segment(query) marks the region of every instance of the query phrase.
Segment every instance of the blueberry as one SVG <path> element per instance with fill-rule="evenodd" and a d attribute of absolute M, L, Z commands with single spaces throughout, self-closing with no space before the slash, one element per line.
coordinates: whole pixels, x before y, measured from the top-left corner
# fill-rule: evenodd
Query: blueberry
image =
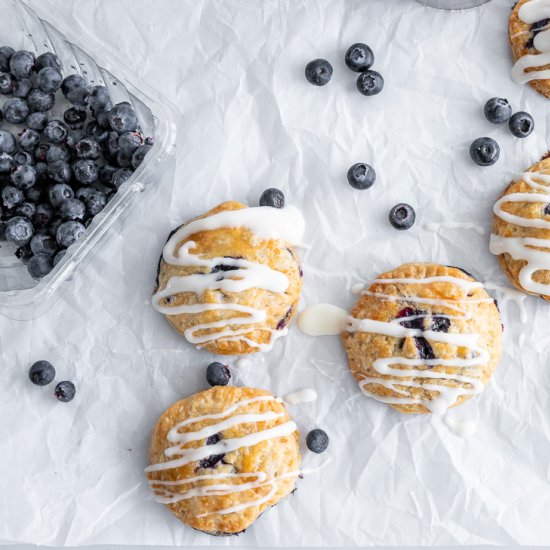
<path fill-rule="evenodd" d="M 58 217 L 59 218 L 54 218 L 50 223 L 48 228 L 47 229 L 47 233 L 52 236 L 56 237 L 57 233 L 57 231 L 63 222 L 62 218 Z"/>
<path fill-rule="evenodd" d="M 98 177 L 98 170 L 97 166 L 93 160 L 88 160 L 80 159 L 73 164 L 73 168 L 75 179 L 80 183 L 84 185 L 89 185 L 97 181 Z"/>
<path fill-rule="evenodd" d="M 2 199 L 2 206 L 8 210 L 13 209 L 24 200 L 24 196 L 23 191 L 15 187 L 8 185 L 2 189 L 1 195 Z"/>
<path fill-rule="evenodd" d="M 64 249 L 62 250 L 61 250 L 54 256 L 53 261 L 53 265 L 54 267 L 62 260 L 66 253 L 66 250 Z"/>
<path fill-rule="evenodd" d="M 3 113 L 5 120 L 11 124 L 19 124 L 23 122 L 29 114 L 30 110 L 27 101 L 18 97 L 9 99 L 4 105 L 3 108 Z"/>
<path fill-rule="evenodd" d="M 33 221 L 33 224 L 36 229 L 39 230 L 45 229 L 51 222 L 53 218 L 53 209 L 49 204 L 45 203 L 37 204 L 36 210 Z"/>
<path fill-rule="evenodd" d="M 86 206 L 87 212 L 92 216 L 96 215 L 106 206 L 107 202 L 107 198 L 105 194 L 101 191 L 94 189 L 90 189 L 90 193 L 89 193 L 82 199 Z"/>
<path fill-rule="evenodd" d="M 46 126 L 48 122 L 48 118 L 46 114 L 42 112 L 34 112 L 28 115 L 26 120 L 26 124 L 30 129 L 38 131 L 42 131 Z"/>
<path fill-rule="evenodd" d="M 34 229 L 32 223 L 27 218 L 20 216 L 11 217 L 6 223 L 4 238 L 17 246 L 22 246 L 29 243 L 34 233 Z"/>
<path fill-rule="evenodd" d="M 152 146 L 150 145 L 142 145 L 136 149 L 132 155 L 131 162 L 131 166 L 135 171 L 140 166 L 148 152 L 151 150 Z"/>
<path fill-rule="evenodd" d="M 30 129 L 25 129 L 18 135 L 19 144 L 20 148 L 27 152 L 34 152 L 36 148 L 40 142 L 40 134 L 36 130 Z"/>
<path fill-rule="evenodd" d="M 524 138 L 530 135 L 534 128 L 534 122 L 533 117 L 529 114 L 525 112 L 517 112 L 510 118 L 509 123 L 509 128 L 512 134 L 516 137 L 520 138 Z"/>
<path fill-rule="evenodd" d="M 488 121 L 495 124 L 499 124 L 507 122 L 512 115 L 512 107 L 506 99 L 494 97 L 487 101 L 484 107 L 484 114 Z"/>
<path fill-rule="evenodd" d="M 26 98 L 30 92 L 33 86 L 31 80 L 27 78 L 23 78 L 23 79 L 16 81 L 13 88 L 13 96 L 20 98 Z"/>
<path fill-rule="evenodd" d="M 469 149 L 470 156 L 475 163 L 481 166 L 488 166 L 494 164 L 499 158 L 500 152 L 500 148 L 498 144 L 494 139 L 487 137 L 482 137 L 473 141 Z"/>
<path fill-rule="evenodd" d="M 98 176 L 100 182 L 104 185 L 108 187 L 113 187 L 113 177 L 117 170 L 118 169 L 110 165 L 105 165 L 100 167 Z"/>
<path fill-rule="evenodd" d="M 24 217 L 30 220 L 32 220 L 35 214 L 36 210 L 36 205 L 32 202 L 28 201 L 24 201 L 18 205 L 15 210 L 15 215 Z"/>
<path fill-rule="evenodd" d="M 17 148 L 17 144 L 15 136 L 10 132 L 6 130 L 0 130 L 0 152 L 6 153 L 10 155 L 14 154 Z"/>
<path fill-rule="evenodd" d="M 93 113 L 92 113 L 96 119 L 97 124 L 103 129 L 106 129 L 107 131 L 111 131 L 111 125 L 110 127 L 109 117 L 110 109 L 108 110 L 102 111 L 96 112 L 98 111 L 93 111 Z"/>
<path fill-rule="evenodd" d="M 62 203 L 59 209 L 59 213 L 61 217 L 65 220 L 77 220 L 81 221 L 85 218 L 86 209 L 85 204 L 81 201 L 75 198 L 69 198 Z"/>
<path fill-rule="evenodd" d="M 49 121 L 43 132 L 44 139 L 49 142 L 55 144 L 60 144 L 65 142 L 68 136 L 69 130 L 66 124 L 60 120 L 56 119 Z"/>
<path fill-rule="evenodd" d="M 398 312 L 396 318 L 406 318 L 398 324 L 404 327 L 410 329 L 424 330 L 424 316 L 425 312 L 421 310 L 410 308 L 412 307 L 406 307 Z M 409 319 L 411 317 L 415 317 L 417 318 Z"/>
<path fill-rule="evenodd" d="M 85 202 L 86 198 L 96 191 L 94 188 L 85 186 L 81 187 L 76 190 L 74 196 L 78 199 L 84 202 Z"/>
<path fill-rule="evenodd" d="M 451 324 L 451 319 L 444 317 L 434 316 L 432 320 L 431 330 L 435 332 L 447 332 Z"/>
<path fill-rule="evenodd" d="M 329 442 L 329 438 L 325 431 L 317 428 L 312 430 L 307 434 L 306 439 L 306 444 L 309 450 L 315 453 L 323 453 L 328 447 Z"/>
<path fill-rule="evenodd" d="M 212 386 L 224 386 L 228 384 L 231 378 L 231 374 L 229 368 L 221 363 L 217 362 L 214 362 L 208 365 L 206 373 L 206 379 L 208 383 Z"/>
<path fill-rule="evenodd" d="M 57 243 L 54 237 L 50 235 L 39 234 L 33 236 L 30 242 L 30 247 L 33 254 L 46 254 L 50 256 L 54 256 L 58 248 Z"/>
<path fill-rule="evenodd" d="M 18 151 L 13 155 L 13 159 L 16 165 L 34 165 L 34 157 L 27 152 L 23 151 Z"/>
<path fill-rule="evenodd" d="M 70 149 L 71 151 L 76 153 L 76 145 L 80 140 L 84 138 L 85 135 L 83 129 L 78 129 L 74 130 L 70 130 L 67 139 L 66 144 Z"/>
<path fill-rule="evenodd" d="M 106 87 L 100 85 L 91 87 L 88 99 L 88 103 L 91 110 L 95 112 L 96 116 L 100 112 L 107 110 L 110 110 L 112 106 L 109 93 Z"/>
<path fill-rule="evenodd" d="M 57 56 L 51 52 L 45 52 L 37 57 L 35 63 L 35 69 L 38 73 L 39 71 L 46 67 L 52 67 L 57 69 L 61 69 L 61 64 Z"/>
<path fill-rule="evenodd" d="M 37 184 L 29 189 L 25 190 L 25 196 L 28 200 L 32 202 L 37 203 L 39 202 L 42 196 L 42 189 Z M 39 165 L 35 165 L 35 170 L 36 168 Z M 38 176 L 38 171 L 37 174 Z"/>
<path fill-rule="evenodd" d="M 56 385 L 54 393 L 56 398 L 61 402 L 68 402 L 72 401 L 75 396 L 76 390 L 75 386 L 72 382 L 68 381 L 62 381 Z"/>
<path fill-rule="evenodd" d="M 58 160 L 48 164 L 48 176 L 56 182 L 61 183 L 68 183 L 71 178 L 71 167 L 67 162 L 62 160 Z"/>
<path fill-rule="evenodd" d="M 389 216 L 389 220 L 391 224 L 395 229 L 402 230 L 406 230 L 410 228 L 414 225 L 416 217 L 414 209 L 409 205 L 405 203 L 400 203 L 393 207 L 390 211 Z"/>
<path fill-rule="evenodd" d="M 38 72 L 36 80 L 38 87 L 43 91 L 47 93 L 55 93 L 61 86 L 63 79 L 61 73 L 57 68 L 51 67 L 45 67 Z"/>
<path fill-rule="evenodd" d="M 138 132 L 125 132 L 118 137 L 118 150 L 119 154 L 130 157 L 133 153 L 139 146 L 143 145 L 144 140 L 142 135 Z"/>
<path fill-rule="evenodd" d="M 35 184 L 36 180 L 36 173 L 34 167 L 28 164 L 24 164 L 15 168 L 11 175 L 11 180 L 14 186 L 22 190 L 25 190 L 30 188 Z"/>
<path fill-rule="evenodd" d="M 125 168 L 117 169 L 113 175 L 112 182 L 116 189 L 117 189 L 131 177 L 133 173 L 133 171 L 129 169 Z"/>
<path fill-rule="evenodd" d="M 29 244 L 18 247 L 14 254 L 23 264 L 27 264 L 30 259 L 33 255 L 32 250 L 31 251 Z"/>
<path fill-rule="evenodd" d="M 85 120 L 87 115 L 86 110 L 78 107 L 71 107 L 65 111 L 63 116 L 64 120 L 68 126 L 72 129 L 79 129 L 83 128 Z"/>
<path fill-rule="evenodd" d="M 18 50 L 10 57 L 10 71 L 13 76 L 19 79 L 29 77 L 34 70 L 35 58 L 31 52 L 23 50 Z"/>
<path fill-rule="evenodd" d="M 414 337 L 415 346 L 418 352 L 419 358 L 425 360 L 431 360 L 435 359 L 435 355 L 433 349 L 427 340 L 423 337 Z"/>
<path fill-rule="evenodd" d="M 29 260 L 27 264 L 27 271 L 35 280 L 39 280 L 47 275 L 53 269 L 52 257 L 47 254 L 34 254 Z"/>
<path fill-rule="evenodd" d="M 78 142 L 77 142 L 75 147 L 77 155 L 79 159 L 89 159 L 96 160 L 101 157 L 101 147 L 98 141 L 94 138 L 89 136 L 83 138 Z"/>
<path fill-rule="evenodd" d="M 264 191 L 260 197 L 259 204 L 261 206 L 268 206 L 276 208 L 283 208 L 285 204 L 285 198 L 283 192 L 278 189 L 274 188 L 269 188 Z"/>
<path fill-rule="evenodd" d="M 36 148 L 35 153 L 35 157 L 38 163 L 39 162 L 45 162 L 47 158 L 47 154 L 51 146 L 52 145 L 46 144 L 41 144 Z"/>
<path fill-rule="evenodd" d="M 305 68 L 305 77 L 310 83 L 316 86 L 324 86 L 330 81 L 333 73 L 332 65 L 326 60 L 322 59 L 315 59 L 307 64 Z"/>
<path fill-rule="evenodd" d="M 7 154 L 8 153 L 0 153 L 0 173 L 6 174 L 7 173 L 11 172 L 11 171 L 15 164 L 15 162 L 12 156 Z"/>
<path fill-rule="evenodd" d="M 54 367 L 49 362 L 44 360 L 41 360 L 34 363 L 29 370 L 29 378 L 32 383 L 39 386 L 44 386 L 50 384 L 54 380 L 56 372 Z"/>
<path fill-rule="evenodd" d="M 5 95 L 11 95 L 15 87 L 16 82 L 12 75 L 8 73 L 0 74 L 0 94 Z"/>
<path fill-rule="evenodd" d="M 55 98 L 54 94 L 45 92 L 37 88 L 31 90 L 27 98 L 28 104 L 30 108 L 33 112 L 44 112 L 52 109 L 55 103 Z"/>
<path fill-rule="evenodd" d="M 370 47 L 362 43 L 355 43 L 349 47 L 345 55 L 345 62 L 348 68 L 356 72 L 362 72 L 370 69 L 374 62 L 374 55 Z"/>
<path fill-rule="evenodd" d="M 358 91 L 362 94 L 366 96 L 372 96 L 377 94 L 381 92 L 384 86 L 384 80 L 381 74 L 376 71 L 372 70 L 366 70 L 359 75 L 356 83 Z"/>
<path fill-rule="evenodd" d="M 59 183 L 52 185 L 49 191 L 49 198 L 50 202 L 54 208 L 59 208 L 63 202 L 74 197 L 74 193 L 71 187 L 64 183 Z"/>
<path fill-rule="evenodd" d="M 86 126 L 86 134 L 94 138 L 99 142 L 102 143 L 106 142 L 109 137 L 109 130 L 103 127 L 96 121 L 92 119 Z"/>
<path fill-rule="evenodd" d="M 63 81 L 61 87 L 62 93 L 66 98 L 70 91 L 79 88 L 87 88 L 87 84 L 84 78 L 80 75 L 76 74 L 73 74 L 66 77 Z"/>
<path fill-rule="evenodd" d="M 139 130 L 139 123 L 135 112 L 131 105 L 127 103 L 119 103 L 110 110 L 108 116 L 110 125 L 113 131 L 115 131 L 119 134 Z"/>
<path fill-rule="evenodd" d="M 63 144 L 64 145 L 54 145 L 50 146 L 46 154 L 46 162 L 51 163 L 60 160 L 66 161 L 66 162 L 70 161 L 72 155 L 71 152 L 67 146 Z"/>
<path fill-rule="evenodd" d="M 10 68 L 9 63 L 11 58 L 15 52 L 15 50 L 8 46 L 2 46 L 0 49 L 0 71 L 5 72 L 9 72 Z"/>
<path fill-rule="evenodd" d="M 374 184 L 376 177 L 376 172 L 371 166 L 365 163 L 356 163 L 350 167 L 347 173 L 347 180 L 352 187 L 359 190 L 364 190 L 370 188 Z"/>
<path fill-rule="evenodd" d="M 116 160 L 118 153 L 119 149 L 118 138 L 118 134 L 115 132 L 110 132 L 104 144 L 104 155 L 109 159 Z"/>
<path fill-rule="evenodd" d="M 78 241 L 85 231 L 84 225 L 77 221 L 71 220 L 65 222 L 61 224 L 57 230 L 56 237 L 58 242 L 61 247 L 67 248 L 73 244 Z"/>

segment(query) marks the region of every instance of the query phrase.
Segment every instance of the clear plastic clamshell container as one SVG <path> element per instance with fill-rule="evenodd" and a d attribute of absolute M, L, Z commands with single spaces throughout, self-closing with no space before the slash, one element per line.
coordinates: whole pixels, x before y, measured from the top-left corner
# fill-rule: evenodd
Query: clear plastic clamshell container
<path fill-rule="evenodd" d="M 158 184 L 161 174 L 172 169 L 174 163 L 177 109 L 157 91 L 144 82 L 95 40 L 79 30 L 77 36 L 51 6 L 45 6 L 38 0 L 26 3 L 21 0 L 0 0 L 2 15 L 0 22 L 0 44 L 31 51 L 38 55 L 48 51 L 55 53 L 61 61 L 63 77 L 75 73 L 81 74 L 91 85 L 103 85 L 108 88 L 113 104 L 126 101 L 132 104 L 138 116 L 144 135 L 154 137 L 154 144 L 137 170 L 119 189 L 114 197 L 94 219 L 81 239 L 67 250 L 65 256 L 49 275 L 39 281 L 32 280 L 25 266 L 14 254 L 15 248 L 4 241 L 0 242 L 0 314 L 13 319 L 31 319 L 39 316 L 48 310 L 84 267 L 92 251 L 97 250 L 113 225 L 130 211 L 148 189 Z M 50 113 L 52 118 L 60 118 L 69 105 L 57 92 L 55 106 Z M 4 120 L 0 126 L 15 131 Z M 55 22 L 55 26 L 45 19 Z M 8 98 L 3 96 L 2 103 Z"/>

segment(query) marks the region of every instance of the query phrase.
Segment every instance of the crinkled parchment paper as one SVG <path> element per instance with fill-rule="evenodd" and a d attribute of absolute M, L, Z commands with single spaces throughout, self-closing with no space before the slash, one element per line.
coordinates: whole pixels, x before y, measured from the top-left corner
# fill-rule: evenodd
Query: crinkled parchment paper
<path fill-rule="evenodd" d="M 235 369 L 236 383 L 266 387 L 281 396 L 307 386 L 318 390 L 317 402 L 289 407 L 303 434 L 316 425 L 329 431 L 331 464 L 298 482 L 298 492 L 265 514 L 246 534 L 228 539 L 211 538 L 179 524 L 164 507 L 154 503 L 143 475 L 150 432 L 160 413 L 173 401 L 205 388 L 205 367 L 215 356 L 191 348 L 148 303 L 162 243 L 171 227 L 230 198 L 254 204 L 265 187 L 278 186 L 303 211 L 308 223 L 303 305 L 326 302 L 348 308 L 355 302 L 349 288 L 403 262 L 426 260 L 461 266 L 484 280 L 507 284 L 487 246 L 492 204 L 511 178 L 546 153 L 550 102 L 510 80 L 511 58 L 506 36 L 511 0 L 496 0 L 478 9 L 453 14 L 426 8 L 411 0 L 208 1 L 120 0 L 116 2 L 47 0 L 79 26 L 121 53 L 119 58 L 172 99 L 182 111 L 175 181 L 164 180 L 114 233 L 55 307 L 43 317 L 27 323 L 0 319 L 2 362 L 2 397 L 0 401 L 0 539 L 5 542 L 80 545 L 100 544 L 203 545 L 357 545 L 550 544 L 550 357 L 550 305 L 534 297 L 527 300 L 528 322 L 523 326 L 515 303 L 501 303 L 505 332 L 503 359 L 485 393 L 449 413 L 452 418 L 478 421 L 478 432 L 465 441 L 450 433 L 439 417 L 403 416 L 361 394 L 348 369 L 338 337 L 309 338 L 294 326 L 269 354 L 252 357 L 252 364 Z M 381 95 L 367 99 L 355 91 L 355 76 L 343 64 L 344 51 L 356 40 L 370 44 L 387 85 Z M 490 125 L 481 114 L 484 101 L 496 95 L 535 115 L 536 132 L 525 140 L 514 139 L 505 127 Z M 57 367 L 59 379 L 75 379 L 79 393 L 70 405 L 55 402 L 51 387 L 36 388 L 26 381 L 28 365 L 40 358 L 49 358 Z M 479 168 L 468 159 L 468 147 L 474 137 L 493 136 L 502 146 L 501 160 L 493 167 Z M 335 66 L 332 81 L 324 88 L 312 87 L 302 76 L 307 60 L 324 56 Z M 375 186 L 361 193 L 348 186 L 345 173 L 357 161 L 371 162 L 378 174 Z M 408 232 L 394 231 L 386 221 L 389 208 L 402 200 L 417 208 L 417 225 Z M 425 230 L 426 222 L 469 221 L 484 227 L 486 235 L 462 229 Z M 313 467 L 324 458 L 305 452 L 303 467 Z"/>

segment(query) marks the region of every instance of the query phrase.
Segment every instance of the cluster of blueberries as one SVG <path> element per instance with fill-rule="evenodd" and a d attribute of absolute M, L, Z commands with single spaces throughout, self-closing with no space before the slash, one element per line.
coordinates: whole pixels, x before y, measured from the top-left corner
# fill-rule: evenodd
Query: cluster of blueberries
<path fill-rule="evenodd" d="M 508 122 L 508 126 L 510 131 L 515 137 L 524 138 L 530 135 L 534 128 L 534 121 L 532 116 L 528 113 L 521 111 L 513 114 L 511 105 L 506 99 L 494 97 L 487 101 L 484 107 L 484 114 L 487 120 L 494 124 L 502 124 Z M 481 137 L 473 141 L 469 150 L 470 156 L 475 163 L 481 166 L 489 166 L 495 164 L 500 156 L 500 148 L 497 142 L 493 139 L 489 137 Z"/>
<path fill-rule="evenodd" d="M 33 384 L 40 386 L 45 386 L 51 383 L 55 379 L 56 373 L 55 369 L 52 364 L 45 360 L 41 360 L 34 363 L 29 370 L 29 378 Z M 62 402 L 69 402 L 74 398 L 76 391 L 75 385 L 69 381 L 61 381 L 55 386 L 54 394 L 57 399 Z"/>
<path fill-rule="evenodd" d="M 206 380 L 210 386 L 225 386 L 231 381 L 231 372 L 228 366 L 218 362 L 214 362 L 209 364 L 206 371 Z M 306 444 L 309 450 L 316 453 L 322 453 L 328 448 L 329 438 L 324 430 L 316 428 L 310 431 L 306 437 Z"/>
<path fill-rule="evenodd" d="M 31 52 L 4 46 L 0 48 L 0 95 L 10 96 L 0 111 L 0 120 L 22 127 L 17 133 L 0 128 L 0 237 L 18 247 L 15 255 L 26 264 L 29 274 L 37 280 L 48 274 L 64 255 L 67 248 L 81 238 L 92 219 L 103 209 L 119 188 L 139 166 L 152 145 L 152 139 L 142 135 L 136 113 L 130 104 L 125 102 L 113 106 L 107 88 L 99 85 L 90 87 L 82 76 L 73 73 L 63 79 L 60 61 L 54 53 L 47 52 L 37 57 Z M 63 113 L 63 120 L 50 119 L 48 112 L 54 107 L 58 90 L 70 105 Z"/>

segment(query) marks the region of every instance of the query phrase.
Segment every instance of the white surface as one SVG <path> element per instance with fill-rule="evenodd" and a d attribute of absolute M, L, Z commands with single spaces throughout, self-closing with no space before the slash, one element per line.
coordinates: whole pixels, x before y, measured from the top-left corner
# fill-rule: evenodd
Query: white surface
<path fill-rule="evenodd" d="M 151 498 L 143 474 L 150 431 L 160 412 L 173 401 L 205 387 L 204 372 L 213 355 L 191 350 L 147 304 L 162 243 L 171 227 L 229 198 L 255 204 L 264 187 L 281 186 L 290 202 L 302 208 L 307 220 L 304 303 L 328 302 L 348 308 L 356 301 L 349 288 L 405 261 L 428 260 L 462 266 L 485 280 L 507 284 L 488 248 L 491 205 L 510 179 L 546 153 L 550 113 L 547 100 L 511 82 L 506 29 L 511 1 L 500 0 L 460 14 L 430 10 L 411 0 L 269 1 L 243 4 L 240 0 L 204 1 L 89 0 L 76 2 L 56 1 L 56 7 L 114 49 L 148 81 L 163 89 L 183 110 L 176 182 L 164 181 L 158 194 L 150 196 L 50 313 L 31 323 L 0 321 L 4 373 L 0 431 L 1 453 L 0 540 L 52 544 L 282 545 L 339 546 L 367 545 L 550 544 L 549 433 L 548 304 L 533 298 L 527 300 L 528 324 L 520 324 L 515 303 L 504 304 L 505 343 L 502 363 L 484 394 L 452 412 L 453 418 L 479 422 L 477 434 L 466 440 L 455 437 L 437 417 L 405 417 L 361 395 L 349 372 L 338 337 L 307 338 L 294 326 L 272 352 L 237 370 L 237 383 L 266 387 L 281 395 L 309 386 L 320 394 L 316 402 L 290 408 L 303 434 L 316 425 L 330 432 L 332 464 L 298 483 L 298 491 L 238 538 L 214 539 L 184 527 Z M 343 66 L 344 50 L 355 41 L 368 41 L 387 84 L 382 95 L 364 98 L 355 91 L 354 75 Z M 482 104 L 494 94 L 535 115 L 536 133 L 521 141 L 483 119 Z M 49 388 L 33 388 L 26 380 L 28 366 L 39 357 L 54 361 L 60 378 L 75 379 L 79 393 L 71 404 L 56 404 Z M 494 136 L 502 147 L 501 160 L 492 168 L 478 168 L 467 158 L 470 141 L 482 135 Z M 335 69 L 332 82 L 323 89 L 308 85 L 303 76 L 304 63 L 317 57 L 329 58 Z M 350 164 L 359 161 L 371 162 L 378 174 L 375 185 L 364 193 L 351 189 L 344 178 Z M 387 223 L 387 211 L 402 200 L 417 209 L 417 225 L 409 232 L 396 232 Z M 424 223 L 447 221 L 481 224 L 487 235 L 461 229 L 424 230 Z M 319 457 L 304 452 L 304 467 L 311 467 Z"/>

